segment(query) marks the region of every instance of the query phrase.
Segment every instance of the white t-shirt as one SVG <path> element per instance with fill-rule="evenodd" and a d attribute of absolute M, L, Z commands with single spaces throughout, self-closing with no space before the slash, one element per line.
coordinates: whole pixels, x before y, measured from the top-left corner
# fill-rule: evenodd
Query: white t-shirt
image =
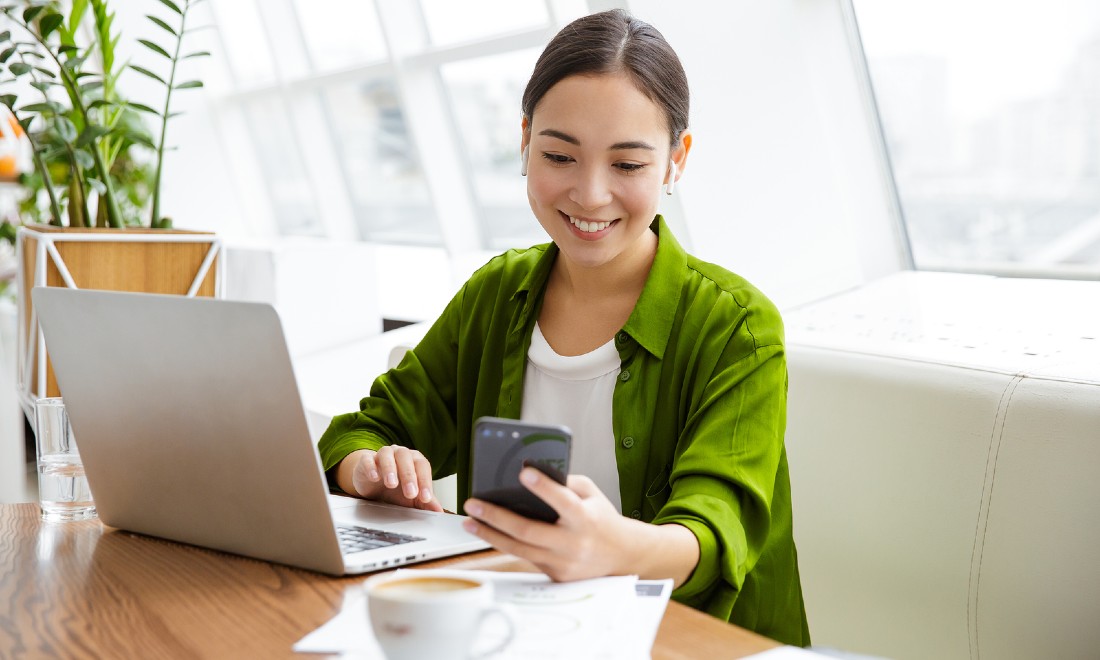
<path fill-rule="evenodd" d="M 621 513 L 621 502 L 612 419 L 613 392 L 621 365 L 619 356 L 613 340 L 588 353 L 578 356 L 561 356 L 549 345 L 536 322 L 528 355 L 521 412 L 521 420 L 539 423 L 565 425 L 573 431 L 570 473 L 587 475 Z"/>

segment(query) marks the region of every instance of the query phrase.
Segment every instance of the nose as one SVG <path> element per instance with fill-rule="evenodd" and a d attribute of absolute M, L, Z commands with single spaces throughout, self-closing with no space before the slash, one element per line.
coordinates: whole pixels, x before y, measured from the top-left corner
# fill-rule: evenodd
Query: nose
<path fill-rule="evenodd" d="M 610 204 L 612 200 L 612 194 L 610 185 L 602 168 L 578 168 L 577 175 L 573 182 L 568 198 L 584 210 L 594 210 Z"/>

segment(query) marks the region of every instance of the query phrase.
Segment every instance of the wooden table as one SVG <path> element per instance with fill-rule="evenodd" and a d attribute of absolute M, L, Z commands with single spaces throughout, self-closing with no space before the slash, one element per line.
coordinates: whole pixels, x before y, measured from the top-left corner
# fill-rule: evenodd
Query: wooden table
<path fill-rule="evenodd" d="M 337 614 L 347 593 L 361 584 L 363 577 L 338 578 L 115 530 L 95 520 L 61 524 L 42 522 L 37 504 L 0 504 L 0 658 L 75 657 L 258 657 L 269 658 L 293 656 L 292 645 Z M 653 649 L 653 658 L 738 658 L 778 646 L 773 641 L 673 602 L 669 603 Z M 492 570 L 532 570 L 514 557 L 491 550 L 419 565 Z"/>

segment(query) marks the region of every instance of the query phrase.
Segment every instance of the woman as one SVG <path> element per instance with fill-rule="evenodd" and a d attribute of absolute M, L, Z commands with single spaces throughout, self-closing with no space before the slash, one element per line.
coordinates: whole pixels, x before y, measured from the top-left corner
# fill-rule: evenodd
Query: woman
<path fill-rule="evenodd" d="M 469 279 L 417 347 L 395 369 L 377 379 L 359 412 L 336 417 L 319 443 L 324 468 L 345 493 L 438 511 L 430 480 L 457 472 L 460 504 L 468 515 L 467 529 L 503 551 L 528 559 L 557 581 L 620 574 L 675 580 L 675 599 L 788 644 L 809 644 L 791 528 L 790 488 L 784 446 L 786 375 L 781 318 L 773 305 L 742 278 L 685 254 L 656 210 L 663 185 L 670 195 L 690 152 L 687 79 L 676 55 L 656 29 L 617 10 L 581 18 L 560 31 L 541 55 L 524 94 L 520 151 L 532 211 L 554 242 L 497 256 Z M 565 487 L 526 467 L 520 480 L 560 514 L 555 525 L 529 520 L 486 502 L 469 498 L 471 428 L 475 419 L 486 415 L 568 425 L 574 432 L 572 472 Z"/>

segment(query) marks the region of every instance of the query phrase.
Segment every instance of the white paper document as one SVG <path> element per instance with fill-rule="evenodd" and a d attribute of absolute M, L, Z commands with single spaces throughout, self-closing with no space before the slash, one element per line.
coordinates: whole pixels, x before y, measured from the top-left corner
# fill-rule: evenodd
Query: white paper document
<path fill-rule="evenodd" d="M 473 571 L 401 569 L 399 573 L 429 574 L 438 572 L 450 575 L 462 574 L 494 582 L 496 601 L 510 605 L 516 617 L 516 637 L 506 650 L 492 657 L 501 660 L 571 658 L 610 660 L 648 658 L 672 589 L 672 580 L 642 581 L 633 576 L 609 577 L 565 583 L 553 583 L 545 574 Z M 372 633 L 364 593 L 352 591 L 348 596 L 341 611 L 332 619 L 294 645 L 294 652 L 337 654 L 364 660 L 384 660 Z M 491 648 L 505 633 L 504 623 L 491 616 L 485 623 L 473 650 Z"/>

